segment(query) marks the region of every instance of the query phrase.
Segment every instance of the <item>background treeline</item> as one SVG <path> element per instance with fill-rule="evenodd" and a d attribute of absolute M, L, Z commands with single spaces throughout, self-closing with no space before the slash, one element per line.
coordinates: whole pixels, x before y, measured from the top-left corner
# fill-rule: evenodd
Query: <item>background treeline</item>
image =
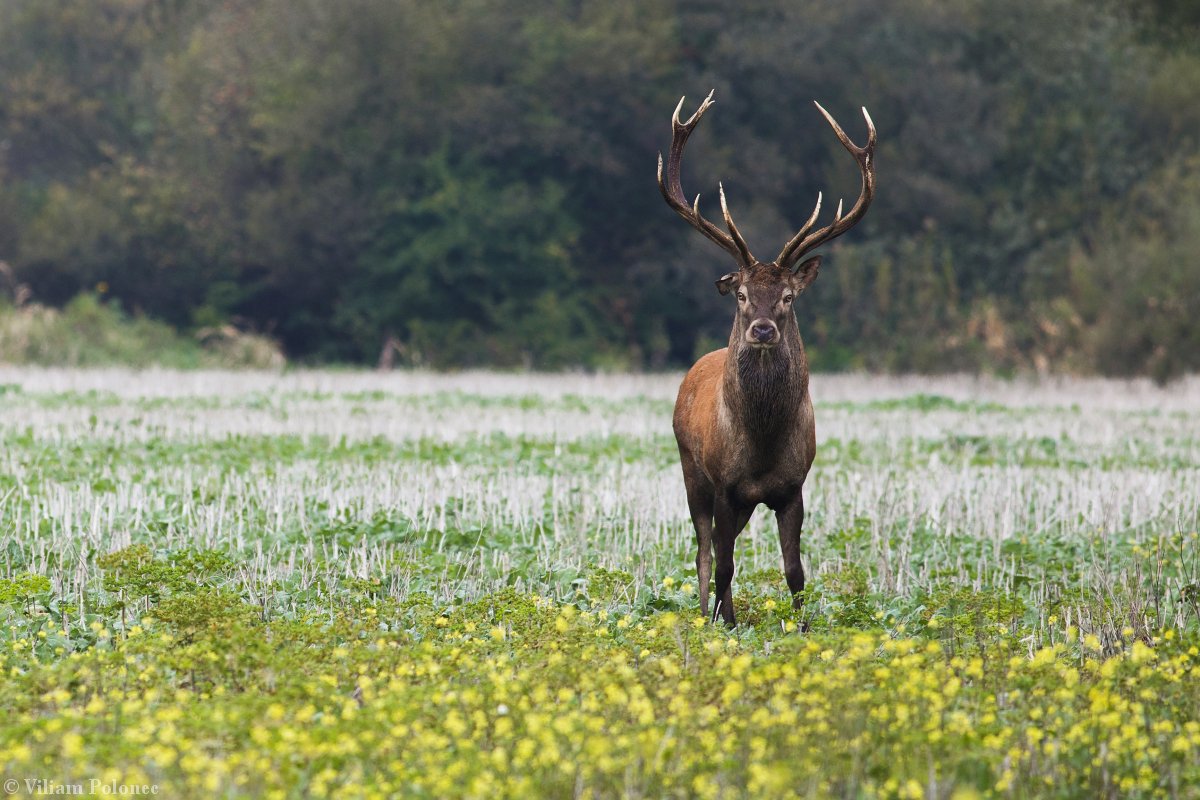
<path fill-rule="evenodd" d="M 858 141 L 866 134 L 857 106 L 867 105 L 879 129 L 879 197 L 863 224 L 835 246 L 799 314 L 816 366 L 904 370 L 1053 369 L 1167 377 L 1200 365 L 1200 162 L 1200 6 L 1179 0 L 879 0 L 707 2 L 703 0 L 446 0 L 0 0 L 0 257 L 17 301 L 61 305 L 85 291 L 186 332 L 233 325 L 275 337 L 292 359 L 373 362 L 391 338 L 400 364 L 655 367 L 680 365 L 727 338 L 730 309 L 712 287 L 727 258 L 669 211 L 654 185 L 656 154 L 668 144 L 670 111 L 685 92 L 687 114 L 711 87 L 718 101 L 689 147 L 683 186 L 717 219 L 716 182 L 723 179 L 738 223 L 760 257 L 771 257 L 809 212 L 816 195 L 856 197 L 858 172 L 809 102 L 819 98 Z"/>

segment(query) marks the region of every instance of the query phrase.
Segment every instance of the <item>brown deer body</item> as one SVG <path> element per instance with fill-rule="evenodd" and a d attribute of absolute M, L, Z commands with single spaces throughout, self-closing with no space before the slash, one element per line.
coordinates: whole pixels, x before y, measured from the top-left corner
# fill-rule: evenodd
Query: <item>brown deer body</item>
<path fill-rule="evenodd" d="M 772 263 L 761 263 L 753 257 L 729 214 L 722 187 L 720 198 L 728 235 L 699 214 L 699 196 L 689 207 L 680 184 L 680 168 L 685 141 L 712 102 L 712 93 L 685 124 L 678 119 L 683 99 L 673 115 L 673 136 L 664 180 L 663 159 L 659 160 L 659 186 L 667 203 L 699 231 L 731 254 L 740 268 L 716 281 L 720 294 L 736 293 L 737 307 L 728 346 L 702 357 L 686 375 L 678 393 L 673 422 L 698 549 L 696 563 L 702 613 L 707 615 L 714 554 L 716 559 L 714 620 L 718 614 L 729 625 L 735 624 L 732 596 L 735 540 L 760 502 L 775 511 L 786 579 L 795 607 L 801 607 L 805 578 L 800 556 L 800 536 L 804 518 L 803 485 L 815 455 L 815 422 L 809 391 L 808 364 L 793 307 L 794 300 L 818 275 L 820 255 L 798 263 L 804 254 L 845 232 L 862 218 L 873 198 L 875 129 L 864 108 L 869 140 L 863 148 L 856 147 L 833 119 L 817 104 L 843 145 L 858 161 L 863 179 L 859 200 L 844 218 L 840 202 L 832 224 L 809 233 L 820 212 L 820 196 L 811 217 Z"/>

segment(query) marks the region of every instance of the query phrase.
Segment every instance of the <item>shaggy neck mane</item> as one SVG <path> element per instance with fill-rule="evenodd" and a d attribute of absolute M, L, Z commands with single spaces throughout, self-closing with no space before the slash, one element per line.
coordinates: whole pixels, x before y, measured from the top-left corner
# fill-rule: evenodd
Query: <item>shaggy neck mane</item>
<path fill-rule="evenodd" d="M 728 362 L 725 378 L 727 395 L 732 401 L 731 408 L 741 416 L 746 431 L 755 439 L 768 440 L 792 426 L 807 382 L 807 372 L 804 355 L 797 330 L 783 330 L 784 341 L 770 350 L 760 350 L 741 344 L 730 346 L 736 356 Z"/>

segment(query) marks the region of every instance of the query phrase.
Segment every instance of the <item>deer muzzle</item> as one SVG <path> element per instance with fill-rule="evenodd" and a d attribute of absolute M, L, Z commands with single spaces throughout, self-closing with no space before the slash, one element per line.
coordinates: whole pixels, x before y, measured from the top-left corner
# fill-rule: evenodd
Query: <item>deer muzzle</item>
<path fill-rule="evenodd" d="M 779 337 L 779 332 L 777 327 L 773 321 L 764 319 L 761 319 L 753 321 L 747 332 L 747 342 L 752 345 L 766 347 L 773 346 L 777 341 Z"/>

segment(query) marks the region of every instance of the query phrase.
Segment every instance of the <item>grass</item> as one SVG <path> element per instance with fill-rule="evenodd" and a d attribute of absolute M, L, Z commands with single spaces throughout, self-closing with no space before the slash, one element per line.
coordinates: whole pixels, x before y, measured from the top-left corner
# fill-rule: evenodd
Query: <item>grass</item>
<path fill-rule="evenodd" d="M 0 368 L 0 772 L 22 796 L 65 786 L 157 787 L 166 796 L 282 797 L 1194 797 L 1200 793 L 1200 384 L 1191 379 L 1164 391 L 1143 383 L 1048 381 L 1039 384 L 816 376 L 819 456 L 808 483 L 804 552 L 811 583 L 803 613 L 789 607 L 771 517 L 761 510 L 739 541 L 735 596 L 740 626 L 733 631 L 698 620 L 692 537 L 668 419 L 677 379 L 662 377 L 320 372 L 282 374 Z"/>

